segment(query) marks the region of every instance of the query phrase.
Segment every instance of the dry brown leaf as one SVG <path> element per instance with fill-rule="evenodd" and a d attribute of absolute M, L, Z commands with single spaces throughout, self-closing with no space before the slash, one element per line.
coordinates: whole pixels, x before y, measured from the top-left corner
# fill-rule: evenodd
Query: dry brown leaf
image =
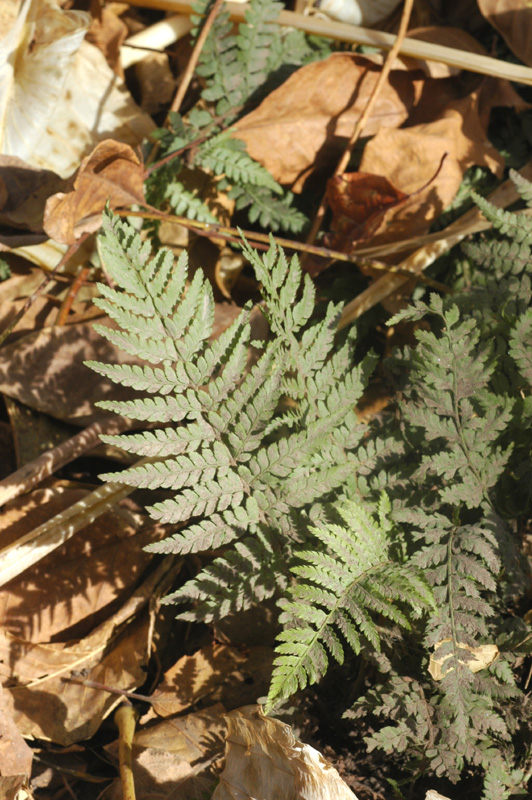
<path fill-rule="evenodd" d="M 104 514 L 85 528 L 82 535 L 75 536 L 18 577 L 10 581 L 0 589 L 0 626 L 12 634 L 31 643 L 63 642 L 88 635 L 93 628 L 105 620 L 116 605 L 125 601 L 152 560 L 151 556 L 143 551 L 144 546 L 162 537 L 163 531 L 152 523 L 145 525 L 125 509 L 117 507 Z M 0 552 L 36 527 L 89 494 L 88 490 L 57 486 L 52 488 L 36 490 L 9 503 L 0 517 Z"/>
<path fill-rule="evenodd" d="M 0 187 L 5 188 L 0 203 L 0 249 L 8 249 L 26 244 L 35 244 L 46 239 L 43 229 L 43 217 L 46 200 L 52 195 L 64 188 L 66 182 L 52 171 L 36 169 L 15 156 L 0 156 Z"/>
<path fill-rule="evenodd" d="M 132 750 L 133 773 L 137 800 L 151 800 L 156 796 L 162 800 L 181 800 L 201 800 L 210 795 L 215 779 L 213 764 L 223 756 L 226 730 L 223 706 L 219 704 L 208 709 L 181 717 L 165 720 L 140 730 L 135 734 Z M 105 800 L 122 800 L 120 782 L 117 780 Z M 105 749 L 116 756 L 117 747 L 114 743 Z"/>
<path fill-rule="evenodd" d="M 220 777 L 220 782 L 212 796 L 212 800 L 251 800 L 255 798 L 282 798 L 286 800 L 354 800 L 356 796 L 341 779 L 337 771 L 313 748 L 297 740 L 289 726 L 277 720 L 263 715 L 260 706 L 247 706 L 226 715 L 228 730 L 225 768 Z"/>
<path fill-rule="evenodd" d="M 302 191 L 305 180 L 312 171 L 335 164 L 345 145 L 373 90 L 381 68 L 371 60 L 359 55 L 335 54 L 323 61 L 312 63 L 296 71 L 283 85 L 269 95 L 258 108 L 239 121 L 235 135 L 244 141 L 251 156 L 265 166 L 280 183 L 293 184 L 294 191 Z M 381 91 L 363 134 L 368 137 L 381 129 L 398 127 L 406 121 L 422 90 L 421 74 L 397 70 L 391 72 L 389 79 Z"/>
<path fill-rule="evenodd" d="M 32 751 L 23 738 L 16 726 L 8 707 L 9 698 L 0 683 L 0 776 L 4 778 L 9 776 L 21 778 L 20 783 L 28 780 L 31 772 L 32 758 Z M 10 795 L 2 793 L 5 791 L 0 778 L 0 797 L 6 798 Z"/>
<path fill-rule="evenodd" d="M 327 183 L 327 199 L 334 216 L 331 225 L 332 233 L 327 236 L 325 242 L 327 247 L 344 252 L 352 248 L 353 243 L 368 239 L 375 235 L 378 229 L 383 229 L 390 214 L 396 213 L 398 208 L 407 201 L 409 196 L 398 190 L 384 177 L 363 172 L 356 172 L 334 176 Z"/>
<path fill-rule="evenodd" d="M 532 67 L 532 13 L 528 0 L 478 0 L 478 5 L 482 14 L 498 32 L 502 35 L 508 46 L 516 56 L 526 64 Z"/>
<path fill-rule="evenodd" d="M 104 55 L 111 69 L 120 77 L 124 78 L 120 55 L 120 49 L 128 34 L 128 30 L 127 26 L 116 14 L 111 8 L 104 6 L 100 11 L 100 18 L 93 17 L 85 38 L 90 43 L 96 46 Z"/>
<path fill-rule="evenodd" d="M 116 363 L 142 363 L 138 359 L 128 356 L 95 332 L 90 324 L 82 323 L 68 326 L 48 328 L 28 334 L 0 350 L 0 391 L 39 411 L 84 427 L 92 422 L 117 416 L 94 406 L 98 400 L 131 397 L 131 389 L 119 389 L 87 368 L 83 362 L 87 359 Z"/>
<path fill-rule="evenodd" d="M 171 669 L 166 672 L 163 681 L 153 695 L 153 710 L 158 716 L 166 717 L 179 713 L 191 706 L 199 700 L 220 701 L 225 707 L 230 709 L 247 702 L 255 702 L 266 694 L 268 689 L 273 659 L 273 648 L 259 646 L 243 649 L 221 644 L 215 644 L 203 648 L 192 655 L 182 657 Z"/>
<path fill-rule="evenodd" d="M 176 577 L 173 559 L 165 559 L 124 604 L 120 609 L 85 638 L 69 643 L 35 644 L 0 630 L 0 678 L 7 692 L 9 709 L 20 732 L 25 736 L 50 740 L 65 746 L 92 736 L 103 720 L 120 701 L 120 697 L 98 689 L 93 689 L 65 679 L 83 674 L 85 678 L 115 688 L 129 690 L 136 688 L 145 681 L 145 667 L 149 654 L 152 622 L 146 610 L 149 602 L 167 592 L 170 583 Z"/>
<path fill-rule="evenodd" d="M 143 183 L 143 166 L 130 146 L 111 140 L 106 140 L 99 143 L 90 155 L 83 160 L 77 173 L 73 180 L 73 190 L 66 193 L 58 193 L 48 199 L 45 208 L 43 226 L 49 237 L 63 244 L 73 244 L 83 233 L 97 231 L 101 224 L 101 213 L 108 201 L 112 208 L 145 203 Z"/>

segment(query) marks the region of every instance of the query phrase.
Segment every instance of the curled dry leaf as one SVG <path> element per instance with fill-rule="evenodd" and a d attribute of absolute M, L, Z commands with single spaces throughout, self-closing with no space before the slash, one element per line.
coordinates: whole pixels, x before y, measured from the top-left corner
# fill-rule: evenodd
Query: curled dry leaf
<path fill-rule="evenodd" d="M 0 44 L 0 150 L 7 155 L 14 155 L 27 160 L 34 154 L 51 118 L 57 111 L 57 105 L 63 93 L 65 80 L 90 23 L 90 15 L 80 11 L 63 11 L 44 0 L 23 0 L 16 22 Z"/>
<path fill-rule="evenodd" d="M 76 174 L 72 179 L 73 189 L 66 193 L 60 192 L 49 198 L 45 207 L 43 227 L 49 237 L 63 244 L 72 244 L 85 232 L 93 232 L 99 229 L 101 222 L 101 213 L 108 201 L 112 208 L 145 203 L 143 184 L 143 165 L 130 146 L 111 140 L 104 140 L 98 144 L 91 154 L 83 160 Z"/>
<path fill-rule="evenodd" d="M 284 184 L 292 184 L 293 191 L 302 191 L 305 180 L 311 172 L 335 164 L 345 145 L 373 90 L 381 69 L 380 65 L 360 55 L 334 54 L 323 61 L 312 63 L 299 69 L 280 87 L 269 95 L 256 109 L 239 121 L 234 134 L 245 142 L 250 155 L 268 169 L 276 180 Z M 398 127 L 406 121 L 422 90 L 421 74 L 394 69 L 379 94 L 373 111 L 364 129 L 363 135 L 369 136 L 381 129 Z"/>
<path fill-rule="evenodd" d="M 360 170 L 384 176 L 395 186 L 409 197 L 388 216 L 386 227 L 371 240 L 373 245 L 383 244 L 427 233 L 432 222 L 451 202 L 456 195 L 466 169 L 474 164 L 486 166 L 500 176 L 503 166 L 503 159 L 487 140 L 477 112 L 477 99 L 473 94 L 449 105 L 439 119 L 401 130 L 383 129 L 366 144 Z M 445 155 L 441 168 L 435 175 L 438 166 Z"/>
<path fill-rule="evenodd" d="M 371 238 L 384 225 L 389 214 L 408 199 L 408 195 L 398 190 L 384 177 L 363 172 L 356 172 L 335 176 L 327 182 L 327 197 L 333 216 L 331 227 L 332 234 L 326 237 L 326 246 L 344 252 L 352 247 L 352 243 Z"/>
<path fill-rule="evenodd" d="M 482 14 L 498 32 L 502 35 L 508 46 L 516 56 L 526 64 L 532 67 L 532 13 L 528 0 L 478 0 L 478 5 Z"/>
<path fill-rule="evenodd" d="M 499 654 L 498 646 L 494 645 L 482 645 L 477 647 L 473 647 L 459 642 L 458 647 L 471 653 L 474 658 L 458 660 L 464 664 L 474 673 L 475 673 L 490 666 Z M 437 681 L 442 680 L 446 673 L 455 668 L 445 669 L 445 663 L 452 657 L 452 653 L 448 653 L 440 657 L 435 655 L 442 645 L 451 642 L 451 639 L 443 639 L 434 646 L 434 653 L 430 658 L 428 670 L 433 679 Z"/>
<path fill-rule="evenodd" d="M 313 747 L 296 740 L 290 726 L 272 718 L 263 716 L 260 706 L 248 706 L 226 714 L 228 729 L 225 769 L 220 776 L 220 782 L 213 795 L 213 800 L 251 800 L 255 798 L 282 798 L 286 800 L 356 800 L 356 796 L 342 780 L 336 770 Z"/>

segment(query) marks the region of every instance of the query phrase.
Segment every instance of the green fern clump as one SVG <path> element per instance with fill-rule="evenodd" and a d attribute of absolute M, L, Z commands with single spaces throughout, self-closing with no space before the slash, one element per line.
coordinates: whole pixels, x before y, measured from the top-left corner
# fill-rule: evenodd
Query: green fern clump
<path fill-rule="evenodd" d="M 506 361 L 473 317 L 463 318 L 457 305 L 433 295 L 429 304 L 419 302 L 390 321 L 431 319 L 432 331 L 416 331 L 417 347 L 394 359 L 394 368 L 403 380 L 399 422 L 403 439 L 407 443 L 405 480 L 395 493 L 393 519 L 409 540 L 412 563 L 420 568 L 433 589 L 436 608 L 417 631 L 417 642 L 422 641 L 427 656 L 446 661 L 442 681 L 431 683 L 418 664 L 409 677 L 418 681 L 412 691 L 425 697 L 431 708 L 431 733 L 412 705 L 413 722 L 395 714 L 389 716 L 396 724 L 385 726 L 368 740 L 369 746 L 412 756 L 417 750 L 419 767 L 458 781 L 466 765 L 479 767 L 485 771 L 485 798 L 505 797 L 524 775 L 514 770 L 513 736 L 524 715 L 525 699 L 516 685 L 511 665 L 516 656 L 503 650 L 494 665 L 477 673 L 470 670 L 471 648 L 497 642 L 509 621 L 505 614 L 505 574 L 518 584 L 520 571 L 517 546 L 497 504 L 499 493 L 514 455 L 510 434 L 523 420 L 519 387 L 501 394 L 496 391 L 498 374 Z M 357 716 L 362 708 L 379 717 L 387 707 L 402 703 L 404 666 L 392 665 L 402 679 L 392 678 L 369 694 L 354 709 Z M 517 354 L 521 370 L 529 361 L 513 336 L 510 354 Z M 494 784 L 496 774 L 500 793 L 490 795 L 486 787 Z M 528 316 L 519 323 L 526 328 Z"/>
<path fill-rule="evenodd" d="M 105 401 L 101 406 L 131 418 L 166 426 L 148 432 L 105 437 L 105 441 L 150 461 L 104 478 L 141 488 L 168 489 L 173 495 L 150 508 L 151 516 L 161 522 L 182 526 L 177 534 L 150 547 L 153 552 L 182 554 L 224 548 L 224 553 L 166 601 L 194 603 L 182 618 L 211 620 L 259 601 L 284 588 L 294 556 L 305 542 L 309 509 L 331 498 L 360 464 L 355 450 L 364 431 L 353 409 L 375 360 L 369 357 L 354 368 L 352 336 L 338 349 L 333 344 L 340 308 L 331 304 L 322 320 L 311 323 L 315 292 L 309 276 L 303 277 L 296 258 L 289 262 L 274 245 L 262 259 L 245 244 L 244 249 L 260 281 L 274 338 L 264 346 L 255 364 L 246 371 L 250 340 L 249 307 L 217 340 L 210 342 L 215 308 L 210 285 L 198 270 L 187 288 L 186 254 L 174 265 L 171 254 L 163 250 L 151 259 L 148 247 L 126 223 L 107 216 L 98 249 L 109 276 L 123 292 L 102 285 L 98 305 L 118 323 L 119 330 L 99 326 L 99 332 L 125 351 L 150 362 L 145 366 L 89 364 L 94 370 L 116 382 L 147 393 L 145 397 L 122 402 Z M 278 409 L 282 397 L 293 398 L 293 408 L 282 413 Z"/>

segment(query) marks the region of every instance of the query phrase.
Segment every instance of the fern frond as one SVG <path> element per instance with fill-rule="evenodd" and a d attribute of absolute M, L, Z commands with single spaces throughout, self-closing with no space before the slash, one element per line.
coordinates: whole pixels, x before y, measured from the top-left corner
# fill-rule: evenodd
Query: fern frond
<path fill-rule="evenodd" d="M 122 328 L 101 331 L 133 355 L 145 354 L 159 366 L 90 364 L 95 369 L 112 380 L 151 395 L 123 402 L 106 401 L 102 405 L 132 418 L 165 424 L 162 430 L 106 437 L 107 441 L 151 460 L 147 463 L 102 476 L 134 487 L 167 490 L 172 494 L 148 509 L 152 517 L 163 523 L 183 524 L 182 530 L 153 548 L 154 552 L 183 553 L 230 545 L 222 563 L 208 567 L 173 597 L 183 601 L 194 596 L 198 602 L 197 609 L 184 613 L 198 618 L 211 607 L 212 597 L 203 595 L 217 574 L 218 610 L 231 606 L 231 591 L 241 604 L 259 600 L 267 585 L 273 590 L 285 582 L 293 551 L 305 537 L 306 510 L 311 504 L 324 502 L 355 471 L 358 462 L 354 449 L 360 438 L 354 407 L 375 360 L 370 357 L 354 368 L 352 336 L 335 354 L 334 324 L 340 310 L 330 306 L 324 320 L 311 324 L 315 294 L 309 277 L 304 278 L 297 259 L 288 260 L 274 244 L 262 257 L 246 246 L 246 254 L 265 285 L 264 293 L 277 337 L 265 345 L 255 364 L 248 371 L 246 365 L 250 339 L 249 308 L 215 341 L 210 341 L 214 311 L 211 289 L 199 269 L 187 286 L 186 255 L 181 258 L 176 269 L 165 251 L 153 259 L 123 223 L 106 218 L 106 258 L 127 245 L 127 258 L 115 257 L 114 280 L 124 290 L 124 309 L 117 289 L 106 293 L 103 302 L 113 306 L 114 317 Z M 252 553 L 267 550 L 269 558 L 250 556 L 250 576 L 246 591 L 225 585 L 222 578 L 234 563 L 241 572 L 244 553 Z M 279 402 L 295 379 L 299 410 L 294 415 L 278 412 Z M 284 571 L 271 582 L 269 561 Z M 141 335 L 138 327 L 150 318 L 154 328 Z"/>
<path fill-rule="evenodd" d="M 380 614 L 406 629 L 410 625 L 407 615 L 399 608 L 400 603 L 417 609 L 430 607 L 433 602 L 430 590 L 418 571 L 409 564 L 393 563 L 387 516 L 390 511 L 389 502 L 383 494 L 379 510 L 380 523 L 361 505 L 352 502 L 338 509 L 347 527 L 333 525 L 311 530 L 324 548 L 300 552 L 297 559 L 304 562 L 291 568 L 297 582 L 288 588 L 288 598 L 278 601 L 282 611 L 280 618 L 285 627 L 278 637 L 277 655 L 267 705 L 270 709 L 280 700 L 287 697 L 297 689 L 317 681 L 326 673 L 329 655 L 341 663 L 344 657 L 344 648 L 339 633 L 355 653 L 359 652 L 363 638 L 376 650 L 380 650 L 380 636 L 372 614 Z"/>

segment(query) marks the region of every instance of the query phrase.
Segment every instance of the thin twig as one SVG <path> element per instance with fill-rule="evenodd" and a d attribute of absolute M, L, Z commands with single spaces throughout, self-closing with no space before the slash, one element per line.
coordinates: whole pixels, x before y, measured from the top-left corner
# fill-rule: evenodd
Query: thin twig
<path fill-rule="evenodd" d="M 29 309 L 36 299 L 43 291 L 51 280 L 55 277 L 57 272 L 66 264 L 90 234 L 85 231 L 75 243 L 70 246 L 58 263 L 49 274 L 47 274 L 42 282 L 36 289 L 27 299 L 23 306 L 5 330 L 0 333 L 0 346 L 4 343 L 15 327 Z"/>
<path fill-rule="evenodd" d="M 66 297 L 61 306 L 55 324 L 59 326 L 65 325 L 72 306 L 79 291 L 85 282 L 92 268 L 91 266 L 83 266 L 80 270 L 69 290 Z"/>
<path fill-rule="evenodd" d="M 223 4 L 224 0 L 215 0 L 215 1 L 206 19 L 199 35 L 196 41 L 183 76 L 171 106 L 170 112 L 178 112 L 180 108 L 191 81 L 199 59 L 203 47 L 218 14 Z"/>
<path fill-rule="evenodd" d="M 407 31 L 414 0 L 405 0 L 398 32 L 394 43 L 387 55 L 366 107 L 355 126 L 353 132 L 334 173 L 335 177 L 344 173 L 352 154 L 353 149 L 361 134 L 372 112 L 378 96 L 388 77 L 394 62 L 400 50 Z M 321 227 L 328 206 L 327 193 L 325 192 L 323 196 L 312 226 L 307 237 L 307 243 L 313 243 Z"/>
<path fill-rule="evenodd" d="M 242 235 L 258 250 L 268 250 L 270 245 L 270 235 L 262 234 L 258 232 L 223 226 L 213 223 L 205 223 L 179 216 L 160 212 L 156 210 L 150 211 L 115 210 L 116 214 L 123 217 L 131 217 L 136 216 L 147 219 L 155 219 L 178 223 L 193 231 L 198 235 L 208 238 L 222 238 L 230 243 L 240 244 Z M 271 236 L 274 242 L 285 249 L 316 255 L 326 259 L 346 262 L 381 270 L 387 273 L 395 273 L 427 284 L 440 291 L 449 291 L 445 285 L 430 278 L 416 271 L 407 271 L 398 267 L 388 265 L 375 259 L 361 258 L 356 255 L 345 253 L 321 246 L 298 242 L 281 237 Z"/>

